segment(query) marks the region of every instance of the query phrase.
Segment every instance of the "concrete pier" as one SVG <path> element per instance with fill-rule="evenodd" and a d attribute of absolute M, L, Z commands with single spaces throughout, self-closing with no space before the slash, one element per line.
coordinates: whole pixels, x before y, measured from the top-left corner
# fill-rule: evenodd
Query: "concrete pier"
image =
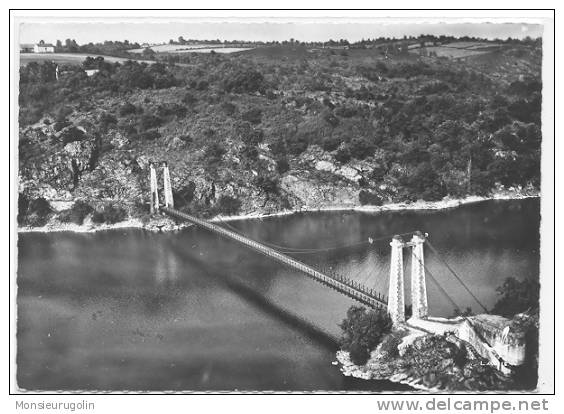
<path fill-rule="evenodd" d="M 166 162 L 163 162 L 163 172 L 164 190 L 165 206 L 170 208 L 174 208 L 174 203 L 171 183 L 170 179 L 170 175 L 168 165 Z"/>
<path fill-rule="evenodd" d="M 154 164 L 151 161 L 150 166 L 150 189 L 151 193 L 150 206 L 150 211 L 152 215 L 159 212 L 158 188 L 156 172 Z"/>
<path fill-rule="evenodd" d="M 428 305 L 426 283 L 424 260 L 424 250 L 425 236 L 420 232 L 416 232 L 413 236 L 410 243 L 412 247 L 411 274 L 411 291 L 412 313 L 412 318 L 420 319 L 428 317 Z"/>
<path fill-rule="evenodd" d="M 388 312 L 394 324 L 397 324 L 405 322 L 405 309 L 404 286 L 403 253 L 404 242 L 402 240 L 399 236 L 394 236 L 390 244 L 391 248 L 390 271 L 388 305 Z"/>

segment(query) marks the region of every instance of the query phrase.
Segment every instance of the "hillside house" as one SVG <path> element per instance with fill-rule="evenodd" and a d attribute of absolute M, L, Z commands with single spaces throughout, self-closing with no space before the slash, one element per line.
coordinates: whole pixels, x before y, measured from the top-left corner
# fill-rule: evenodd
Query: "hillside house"
<path fill-rule="evenodd" d="M 51 44 L 43 43 L 38 43 L 40 44 L 35 44 L 33 50 L 34 53 L 54 53 L 55 51 L 55 46 Z"/>
<path fill-rule="evenodd" d="M 85 73 L 86 73 L 88 77 L 94 76 L 95 74 L 99 72 L 99 69 L 85 69 Z"/>

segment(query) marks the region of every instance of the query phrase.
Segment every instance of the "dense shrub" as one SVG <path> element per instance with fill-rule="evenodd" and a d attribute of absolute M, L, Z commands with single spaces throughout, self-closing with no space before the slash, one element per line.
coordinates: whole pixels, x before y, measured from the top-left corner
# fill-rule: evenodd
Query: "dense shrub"
<path fill-rule="evenodd" d="M 251 146 L 255 146 L 262 142 L 264 138 L 264 134 L 263 130 L 258 128 L 253 128 L 249 123 L 245 123 L 238 128 L 241 139 L 245 144 Z"/>
<path fill-rule="evenodd" d="M 365 190 L 361 190 L 359 193 L 359 201 L 361 205 L 369 205 L 378 206 L 382 205 L 383 201 L 381 197 L 376 193 Z"/>
<path fill-rule="evenodd" d="M 74 126 L 69 128 L 62 132 L 61 136 L 61 140 L 63 144 L 67 144 L 71 142 L 80 141 L 81 141 L 86 138 L 86 135 L 83 130 L 82 130 Z"/>
<path fill-rule="evenodd" d="M 310 143 L 309 142 L 307 136 L 302 134 L 298 134 L 293 136 L 288 137 L 286 141 L 286 148 L 289 153 L 295 155 L 299 155 L 305 151 L 308 147 Z"/>
<path fill-rule="evenodd" d="M 253 108 L 243 113 L 241 116 L 243 120 L 255 125 L 261 123 L 262 119 L 262 110 L 259 108 Z"/>
<path fill-rule="evenodd" d="M 28 107 L 21 107 L 20 110 L 18 120 L 19 120 L 19 124 L 23 126 L 36 123 L 36 122 L 40 121 L 43 115 L 44 111 L 43 107 L 35 107 L 32 106 Z"/>
<path fill-rule="evenodd" d="M 341 143 L 342 142 L 340 137 L 332 135 L 329 135 L 322 140 L 321 145 L 324 150 L 329 151 L 333 151 L 337 149 Z"/>
<path fill-rule="evenodd" d="M 101 210 L 97 210 L 93 212 L 92 221 L 95 223 L 101 223 L 114 224 L 118 222 L 124 221 L 127 217 L 127 212 L 122 207 L 111 204 L 106 204 Z"/>
<path fill-rule="evenodd" d="M 187 92 L 184 96 L 182 100 L 183 103 L 190 107 L 194 106 L 197 102 L 197 98 L 192 94 L 193 93 Z"/>
<path fill-rule="evenodd" d="M 255 179 L 255 185 L 264 192 L 268 194 L 276 194 L 278 191 L 278 177 L 265 171 L 259 171 L 258 175 Z"/>
<path fill-rule="evenodd" d="M 351 106 L 340 106 L 335 110 L 335 114 L 341 117 L 346 118 L 350 118 L 359 114 L 359 110 L 357 107 Z"/>
<path fill-rule="evenodd" d="M 151 129 L 156 128 L 162 125 L 163 121 L 164 120 L 160 117 L 156 115 L 152 114 L 143 114 L 140 118 L 138 123 L 140 131 L 145 131 Z"/>
<path fill-rule="evenodd" d="M 206 147 L 205 152 L 205 156 L 208 164 L 214 164 L 220 162 L 223 156 L 227 152 L 224 146 L 218 142 L 214 142 Z"/>
<path fill-rule="evenodd" d="M 180 208 L 186 206 L 191 203 L 194 198 L 196 188 L 196 184 L 192 181 L 189 181 L 187 184 L 174 191 L 173 195 L 175 207 Z"/>
<path fill-rule="evenodd" d="M 25 224 L 26 217 L 30 202 L 29 198 L 24 194 L 23 193 L 19 193 L 18 198 L 18 213 L 17 220 L 19 224 Z"/>
<path fill-rule="evenodd" d="M 70 122 L 66 120 L 61 120 L 63 121 L 57 121 L 53 124 L 53 128 L 57 133 L 68 126 L 72 125 L 71 124 Z"/>
<path fill-rule="evenodd" d="M 119 111 L 119 115 L 122 116 L 132 115 L 142 111 L 142 108 L 138 108 L 134 105 L 129 102 L 127 102 L 120 106 Z"/>
<path fill-rule="evenodd" d="M 230 116 L 234 114 L 235 113 L 237 109 L 236 105 L 231 102 L 226 102 L 222 103 L 221 107 L 225 114 Z"/>
<path fill-rule="evenodd" d="M 44 226 L 52 215 L 52 209 L 48 201 L 44 198 L 40 197 L 36 199 L 30 199 L 24 194 L 20 193 L 18 197 L 18 222 L 20 225 L 39 226 Z"/>
<path fill-rule="evenodd" d="M 324 120 L 331 126 L 334 127 L 338 126 L 340 122 L 338 118 L 331 112 L 326 112 L 323 116 Z"/>
<path fill-rule="evenodd" d="M 276 160 L 276 162 L 277 170 L 279 174 L 283 174 L 290 170 L 290 166 L 288 160 L 286 157 L 281 157 Z"/>
<path fill-rule="evenodd" d="M 157 107 L 156 112 L 157 117 L 167 117 L 171 116 L 182 117 L 186 116 L 187 112 L 186 106 L 176 103 L 169 103 L 165 104 L 162 104 Z"/>
<path fill-rule="evenodd" d="M 367 310 L 363 307 L 351 306 L 347 312 L 347 315 L 340 325 L 342 331 L 341 342 L 341 346 L 343 350 L 349 351 L 352 362 L 358 365 L 362 365 L 366 363 L 372 350 L 376 348 L 384 336 L 390 332 L 392 328 L 392 322 L 386 310 L 379 309 Z"/>
<path fill-rule="evenodd" d="M 71 208 L 62 212 L 59 216 L 59 220 L 62 222 L 69 222 L 81 225 L 88 214 L 89 214 L 94 210 L 91 206 L 85 202 L 79 200 L 75 202 Z"/>
<path fill-rule="evenodd" d="M 216 207 L 218 213 L 225 215 L 231 215 L 236 214 L 239 210 L 241 206 L 241 201 L 234 197 L 226 195 L 221 195 L 218 200 Z"/>
<path fill-rule="evenodd" d="M 187 135 L 180 135 L 178 138 L 184 142 L 184 143 L 189 144 L 193 142 L 193 138 L 191 136 Z"/>
<path fill-rule="evenodd" d="M 196 88 L 197 90 L 202 91 L 207 90 L 209 86 L 209 84 L 207 81 L 203 80 L 202 80 L 197 83 Z"/>
<path fill-rule="evenodd" d="M 361 160 L 373 154 L 375 147 L 369 138 L 363 137 L 354 137 L 351 141 L 349 145 L 350 152 L 353 157 L 357 159 Z"/>
<path fill-rule="evenodd" d="M 398 347 L 402 340 L 402 335 L 395 333 L 391 333 L 387 335 L 382 341 L 379 350 L 383 357 L 392 358 L 398 356 L 399 352 Z"/>
<path fill-rule="evenodd" d="M 153 140 L 157 139 L 161 137 L 161 134 L 156 129 L 153 129 L 143 132 L 139 135 L 141 139 L 150 141 Z"/>
<path fill-rule="evenodd" d="M 262 74 L 255 70 L 242 70 L 224 80 L 224 88 L 226 92 L 243 93 L 248 93 L 257 92 L 264 93 L 266 87 L 266 83 Z"/>
<path fill-rule="evenodd" d="M 349 148 L 345 146 L 338 149 L 335 155 L 335 159 L 339 162 L 344 163 L 348 162 L 351 158 L 351 154 Z"/>
<path fill-rule="evenodd" d="M 112 114 L 107 112 L 103 112 L 99 117 L 98 122 L 99 122 L 99 126 L 102 131 L 106 131 L 109 127 L 113 125 L 113 126 L 117 125 L 117 121 L 116 117 Z"/>

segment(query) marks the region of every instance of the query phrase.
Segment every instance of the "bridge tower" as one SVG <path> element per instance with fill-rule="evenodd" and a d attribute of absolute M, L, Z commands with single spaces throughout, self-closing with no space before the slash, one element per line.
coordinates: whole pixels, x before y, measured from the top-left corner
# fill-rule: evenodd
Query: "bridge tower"
<path fill-rule="evenodd" d="M 405 309 L 404 286 L 403 253 L 404 243 L 401 238 L 402 237 L 395 235 L 390 243 L 391 249 L 390 274 L 389 284 L 388 307 L 388 312 L 392 320 L 393 324 L 396 324 L 405 322 Z"/>
<path fill-rule="evenodd" d="M 172 189 L 169 170 L 167 162 L 165 162 L 167 161 L 163 162 L 163 172 L 164 190 L 165 206 L 167 207 L 174 208 L 174 205 Z"/>
<path fill-rule="evenodd" d="M 419 319 L 428 317 L 428 307 L 424 258 L 424 251 L 425 235 L 418 231 L 413 236 L 410 243 L 412 247 L 412 255 L 411 284 L 412 318 Z"/>
<path fill-rule="evenodd" d="M 158 190 L 156 171 L 153 162 L 150 162 L 149 166 L 150 168 L 150 190 L 151 194 L 150 205 L 150 210 L 151 214 L 158 213 L 159 209 Z"/>

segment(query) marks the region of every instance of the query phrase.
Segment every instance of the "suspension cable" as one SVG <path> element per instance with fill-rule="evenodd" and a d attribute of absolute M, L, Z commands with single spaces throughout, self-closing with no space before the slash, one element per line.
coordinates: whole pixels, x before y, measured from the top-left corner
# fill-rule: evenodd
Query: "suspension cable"
<path fill-rule="evenodd" d="M 412 257 L 415 257 L 424 268 L 426 273 L 438 288 L 443 295 L 448 299 L 453 306 L 455 310 L 460 308 L 454 300 L 442 286 L 427 267 L 417 255 L 413 255 Z"/>
<path fill-rule="evenodd" d="M 398 234 L 391 234 L 377 238 L 359 242 L 343 245 L 332 246 L 323 248 L 294 248 L 289 246 L 285 246 L 261 240 L 256 240 L 267 246 L 277 249 L 282 253 L 295 254 L 309 254 L 354 247 L 372 243 L 378 241 L 389 239 Z M 248 236 L 222 219 L 219 219 L 223 224 L 236 233 L 242 236 L 248 237 Z M 414 231 L 403 233 L 398 235 L 401 236 L 409 235 L 415 233 Z"/>
<path fill-rule="evenodd" d="M 431 250 L 436 256 L 447 268 L 451 273 L 459 282 L 465 289 L 473 298 L 483 309 L 487 314 L 488 310 L 476 296 L 465 283 L 461 278 L 442 257 L 427 238 L 427 243 Z"/>
<path fill-rule="evenodd" d="M 279 249 L 280 252 L 285 253 L 305 254 L 338 249 L 357 246 L 369 243 L 368 241 L 364 241 L 352 244 L 336 246 L 325 248 L 295 248 L 288 246 L 279 245 L 274 243 L 268 242 L 261 240 L 256 240 L 267 246 Z M 248 237 L 248 236 L 226 222 L 226 221 L 222 220 L 220 221 L 227 226 L 231 230 L 242 236 Z"/>

